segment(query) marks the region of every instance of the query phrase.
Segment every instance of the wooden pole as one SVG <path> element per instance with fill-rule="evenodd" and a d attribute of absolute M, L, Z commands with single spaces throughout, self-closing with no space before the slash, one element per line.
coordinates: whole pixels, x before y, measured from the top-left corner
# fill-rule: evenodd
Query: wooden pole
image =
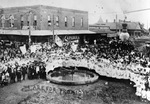
<path fill-rule="evenodd" d="M 53 34 L 53 45 L 55 43 L 55 39 L 54 30 L 54 24 L 55 26 L 54 21 L 54 14 L 52 18 L 53 22 L 52 28 L 53 26 L 52 30 Z"/>
<path fill-rule="evenodd" d="M 116 34 L 117 32 L 117 13 L 116 15 Z"/>
<path fill-rule="evenodd" d="M 31 41 L 31 14 L 32 14 L 30 10 L 29 12 L 29 17 L 30 15 L 29 20 L 29 47 L 30 49 Z"/>

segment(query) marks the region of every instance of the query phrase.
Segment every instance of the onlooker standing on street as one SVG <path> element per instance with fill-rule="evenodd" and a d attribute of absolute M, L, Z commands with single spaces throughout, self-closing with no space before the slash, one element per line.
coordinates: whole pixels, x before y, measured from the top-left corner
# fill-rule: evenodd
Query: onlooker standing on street
<path fill-rule="evenodd" d="M 23 79 L 24 81 L 27 73 L 27 69 L 24 63 L 21 68 L 22 75 L 23 77 Z"/>
<path fill-rule="evenodd" d="M 21 80 L 21 75 L 22 75 L 20 67 L 17 67 L 16 73 L 17 77 L 17 81 L 20 82 Z"/>

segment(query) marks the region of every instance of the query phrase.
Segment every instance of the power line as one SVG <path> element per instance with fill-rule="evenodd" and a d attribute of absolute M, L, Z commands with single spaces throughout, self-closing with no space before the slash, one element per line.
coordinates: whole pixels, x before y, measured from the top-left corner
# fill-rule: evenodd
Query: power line
<path fill-rule="evenodd" d="M 150 8 L 146 8 L 146 9 L 135 10 L 131 11 L 126 11 L 120 12 L 122 11 L 109 12 L 102 12 L 99 14 L 109 14 L 107 15 L 112 14 L 127 14 L 136 12 L 140 12 L 150 10 Z M 89 14 L 94 14 L 98 12 L 94 11 L 95 12 Z"/>
<path fill-rule="evenodd" d="M 131 11 L 127 11 L 127 13 L 125 10 L 124 14 L 133 13 L 134 12 L 138 12 L 150 10 L 150 8 L 145 8 L 147 9 L 143 9 Z"/>

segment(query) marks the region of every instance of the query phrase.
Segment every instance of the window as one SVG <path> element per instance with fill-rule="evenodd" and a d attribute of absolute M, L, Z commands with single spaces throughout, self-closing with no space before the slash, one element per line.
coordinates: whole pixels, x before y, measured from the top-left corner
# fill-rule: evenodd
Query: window
<path fill-rule="evenodd" d="M 75 17 L 73 17 L 72 20 L 72 27 L 75 27 Z"/>
<path fill-rule="evenodd" d="M 30 15 L 28 15 L 27 20 L 27 26 L 29 26 L 30 19 Z"/>
<path fill-rule="evenodd" d="M 81 18 L 81 27 L 83 27 L 83 18 Z"/>
<path fill-rule="evenodd" d="M 14 16 L 12 15 L 10 15 L 9 20 L 9 25 L 10 27 L 14 27 Z"/>
<path fill-rule="evenodd" d="M 33 23 L 34 29 L 36 29 L 37 23 L 37 17 L 38 16 L 34 15 L 34 22 Z"/>
<path fill-rule="evenodd" d="M 51 16 L 48 16 L 48 26 L 51 26 Z"/>
<path fill-rule="evenodd" d="M 58 28 L 59 24 L 59 16 L 57 16 L 56 19 L 56 25 Z"/>
<path fill-rule="evenodd" d="M 22 14 L 21 16 L 21 30 L 23 28 L 24 24 L 24 19 Z"/>
<path fill-rule="evenodd" d="M 5 24 L 5 15 L 2 15 L 1 18 L 2 28 L 4 28 Z"/>
<path fill-rule="evenodd" d="M 67 19 L 69 18 L 65 17 L 65 27 L 67 27 Z"/>

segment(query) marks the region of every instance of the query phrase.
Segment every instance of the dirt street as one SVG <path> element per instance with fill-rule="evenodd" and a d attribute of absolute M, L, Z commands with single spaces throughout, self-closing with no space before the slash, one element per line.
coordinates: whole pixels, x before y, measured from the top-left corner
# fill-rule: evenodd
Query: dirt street
<path fill-rule="evenodd" d="M 53 84 L 46 81 L 38 80 L 28 80 L 11 84 L 7 86 L 3 87 L 0 88 L 0 104 L 149 104 L 150 102 L 142 102 L 140 98 L 136 96 L 135 95 L 135 89 L 129 83 L 129 81 L 125 80 L 120 80 L 109 78 L 104 77 L 100 77 L 100 80 L 95 83 L 87 85 L 69 86 Z"/>

